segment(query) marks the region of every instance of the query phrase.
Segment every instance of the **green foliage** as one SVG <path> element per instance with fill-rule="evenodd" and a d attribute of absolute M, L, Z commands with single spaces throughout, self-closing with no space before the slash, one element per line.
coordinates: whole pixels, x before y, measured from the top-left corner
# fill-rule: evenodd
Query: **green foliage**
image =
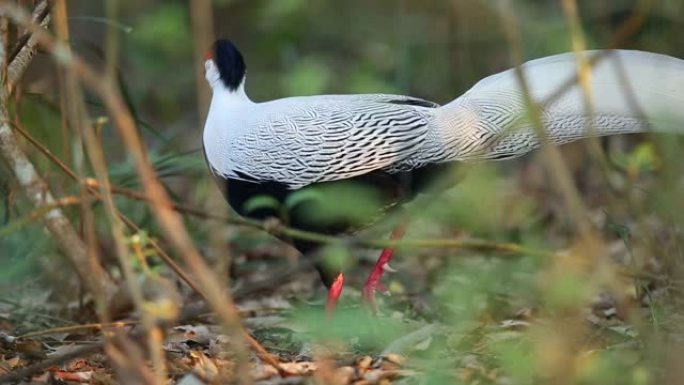
<path fill-rule="evenodd" d="M 326 199 L 325 198 L 320 190 L 316 189 L 304 189 L 295 192 L 289 195 L 284 203 L 285 208 L 289 210 L 293 210 L 297 206 L 301 204 L 305 204 L 312 201 L 318 204 Z"/>
<path fill-rule="evenodd" d="M 152 112 L 157 122 L 160 118 L 167 125 L 184 117 L 184 110 L 178 106 L 194 106 L 194 92 L 188 92 L 193 86 L 192 38 L 189 25 L 189 15 L 184 4 L 176 2 L 166 2 L 137 15 L 133 23 L 133 31 L 122 38 L 122 52 L 126 52 L 123 73 L 128 73 L 124 80 L 129 84 L 129 91 L 135 104 L 145 108 L 139 113 Z M 129 73 L 130 67 L 134 69 L 133 74 Z"/>
<path fill-rule="evenodd" d="M 9 293 L 12 289 L 12 287 L 24 281 L 34 279 L 35 274 L 42 271 L 41 265 L 43 257 L 51 251 L 54 245 L 51 241 L 40 229 L 40 224 L 34 224 L 23 228 L 14 234 L 0 238 L 0 250 L 5 251 L 0 253 L 0 293 Z M 30 242 L 27 234 L 31 234 Z"/>
<path fill-rule="evenodd" d="M 260 210 L 268 210 L 278 212 L 281 210 L 281 206 L 280 202 L 271 196 L 265 195 L 259 195 L 251 198 L 245 203 L 243 209 L 246 214 L 251 214 L 255 211 Z"/>
<path fill-rule="evenodd" d="M 266 20 L 277 21 L 291 17 L 296 17 L 303 7 L 307 5 L 306 0 L 281 0 L 279 1 L 273 1 L 265 2 L 263 7 L 261 9 L 261 18 Z"/>
<path fill-rule="evenodd" d="M 323 248 L 320 252 L 324 266 L 331 271 L 345 271 L 353 265 L 354 260 L 353 260 L 349 249 L 345 247 L 337 245 L 331 245 Z"/>
<path fill-rule="evenodd" d="M 502 339 L 493 339 L 490 343 L 490 348 L 495 353 L 499 363 L 504 371 L 511 376 L 514 383 L 521 384 L 531 384 L 539 372 L 535 355 L 533 342 L 529 339 L 529 335 L 514 334 Z"/>
<path fill-rule="evenodd" d="M 533 301 L 538 294 L 533 278 L 540 265 L 536 258 L 526 257 L 508 261 L 497 259 L 488 259 L 471 255 L 466 258 L 453 262 L 443 272 L 438 284 L 434 290 L 440 301 L 444 306 L 446 320 L 455 327 L 460 327 L 468 322 L 476 321 L 484 314 L 491 314 L 499 318 L 511 310 L 506 308 L 508 302 L 513 299 L 519 302 Z"/>
<path fill-rule="evenodd" d="M 131 36 L 141 47 L 145 51 L 151 54 L 160 55 L 168 59 L 176 59 L 186 57 L 191 51 L 192 44 L 189 27 L 188 13 L 184 6 L 179 3 L 168 2 L 151 10 L 151 12 L 142 15 L 136 22 L 134 28 L 134 32 Z"/>
<path fill-rule="evenodd" d="M 283 79 L 285 92 L 291 95 L 313 95 L 323 93 L 327 90 L 332 73 L 329 65 L 324 64 L 321 60 L 315 57 L 310 57 L 306 58 L 302 58 L 299 62 Z"/>
<path fill-rule="evenodd" d="M 320 308 L 307 307 L 297 311 L 293 316 L 296 323 L 305 327 L 311 337 L 318 341 L 340 342 L 354 341 L 351 348 L 362 354 L 380 349 L 405 334 L 415 326 L 406 323 L 399 319 L 384 318 L 380 320 L 375 318 L 365 310 L 359 307 L 340 309 L 332 319 L 326 319 Z"/>
<path fill-rule="evenodd" d="M 359 69 L 350 75 L 349 83 L 346 86 L 346 91 L 350 93 L 381 93 L 394 94 L 399 93 L 396 86 L 389 82 L 380 78 L 376 75 L 364 69 Z"/>
<path fill-rule="evenodd" d="M 658 168 L 659 160 L 654 147 L 652 143 L 641 143 L 633 150 L 631 152 L 617 155 L 614 159 L 617 165 L 629 173 L 634 176 L 639 175 L 640 173 L 653 171 Z"/>
<path fill-rule="evenodd" d="M 468 170 L 465 179 L 460 181 L 454 188 L 448 191 L 440 198 L 444 202 L 439 205 L 433 205 L 428 208 L 430 217 L 435 219 L 448 226 L 457 226 L 467 229 L 477 235 L 492 235 L 501 232 L 507 228 L 528 224 L 534 209 L 534 202 L 523 195 L 517 193 L 509 180 L 504 179 L 494 167 L 481 165 Z"/>
<path fill-rule="evenodd" d="M 316 186 L 309 189 L 315 191 L 317 198 L 308 200 L 304 208 L 307 219 L 313 223 L 324 224 L 331 224 L 339 221 L 357 224 L 370 224 L 380 214 L 383 203 L 379 191 L 369 186 L 355 183 L 343 183 L 339 184 L 331 184 Z"/>
<path fill-rule="evenodd" d="M 544 294 L 546 302 L 550 310 L 573 308 L 579 307 L 589 299 L 590 287 L 588 287 L 586 277 L 570 272 L 564 272 L 554 279 L 548 286 Z"/>

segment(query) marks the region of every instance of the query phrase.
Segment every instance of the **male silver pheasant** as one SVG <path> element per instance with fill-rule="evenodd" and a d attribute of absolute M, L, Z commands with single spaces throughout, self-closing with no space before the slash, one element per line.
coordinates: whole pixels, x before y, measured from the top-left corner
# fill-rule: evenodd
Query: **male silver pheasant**
<path fill-rule="evenodd" d="M 521 156 L 540 146 L 540 140 L 529 117 L 518 77 L 512 69 L 485 78 L 460 97 L 443 106 L 421 99 L 405 96 L 378 94 L 302 96 L 255 103 L 245 93 L 245 64 L 239 50 L 229 40 L 217 40 L 209 51 L 205 65 L 207 79 L 214 93 L 203 133 L 204 150 L 210 169 L 222 188 L 230 205 L 241 215 L 261 219 L 282 214 L 282 210 L 260 206 L 250 210 L 249 199 L 260 195 L 269 195 L 282 204 L 296 191 L 322 189 L 328 202 L 335 202 L 344 193 L 346 201 L 357 190 L 345 188 L 348 184 L 360 184 L 378 200 L 380 207 L 390 207 L 412 197 L 442 165 L 457 161 L 498 160 Z M 589 57 L 603 56 L 592 68 L 589 85 L 591 93 L 591 115 L 586 112 L 586 98 L 581 87 L 573 81 L 578 72 L 578 56 L 573 52 L 530 61 L 521 66 L 532 99 L 537 103 L 547 140 L 555 144 L 562 144 L 588 137 L 659 130 L 681 132 L 684 121 L 684 61 L 664 55 L 637 51 L 583 51 Z M 356 228 L 360 224 L 340 213 L 321 218 L 321 203 L 311 199 L 286 203 L 288 224 L 296 228 L 327 233 L 337 233 Z M 315 263 L 328 290 L 328 308 L 332 309 L 341 293 L 344 280 L 340 265 L 330 266 L 317 259 Z M 364 297 L 372 302 L 382 274 L 392 256 L 392 249 L 385 249 L 364 286 Z M 315 254 L 318 244 L 296 240 L 292 243 L 304 254 Z M 393 232 L 394 239 L 404 234 L 401 226 Z"/>

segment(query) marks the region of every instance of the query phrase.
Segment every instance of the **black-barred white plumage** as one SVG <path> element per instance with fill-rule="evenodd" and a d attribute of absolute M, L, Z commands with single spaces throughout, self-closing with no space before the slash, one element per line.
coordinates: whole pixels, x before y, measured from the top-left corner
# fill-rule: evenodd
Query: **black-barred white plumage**
<path fill-rule="evenodd" d="M 263 103 L 251 103 L 246 98 L 241 101 L 232 101 L 233 94 L 222 95 L 215 94 L 209 116 L 217 118 L 207 121 L 205 128 L 205 151 L 215 172 L 223 176 L 248 181 L 274 180 L 285 183 L 289 189 L 298 189 L 313 183 L 346 179 L 380 169 L 390 168 L 415 155 L 427 139 L 434 117 L 431 112 L 437 105 L 420 100 L 388 95 L 340 95 L 320 97 L 295 97 Z M 216 108 L 221 110 L 220 117 L 213 113 Z M 241 88 L 235 92 L 243 93 Z"/>
<path fill-rule="evenodd" d="M 386 206 L 410 197 L 424 183 L 430 171 L 449 162 L 504 159 L 522 156 L 541 144 L 527 112 L 518 76 L 510 70 L 485 78 L 462 96 L 443 106 L 422 99 L 393 95 L 327 95 L 285 98 L 261 103 L 252 102 L 244 92 L 245 66 L 241 55 L 230 41 L 218 40 L 205 64 L 207 79 L 213 90 L 213 98 L 204 129 L 204 150 L 212 173 L 227 189 L 227 199 L 239 214 L 261 218 L 276 214 L 268 210 L 245 211 L 245 203 L 254 195 L 269 194 L 283 202 L 292 191 L 352 181 L 376 188 Z M 640 132 L 649 130 L 682 131 L 684 122 L 684 61 L 664 55 L 637 51 L 582 51 L 586 57 L 603 56 L 591 69 L 588 99 L 577 82 L 571 82 L 578 74 L 578 54 L 568 53 L 525 62 L 522 68 L 532 98 L 540 106 L 540 115 L 549 141 L 560 145 L 585 137 Z M 316 206 L 304 206 L 290 212 L 290 225 L 305 229 L 329 232 L 341 231 L 353 224 L 332 217 L 322 225 L 309 219 Z M 339 275 L 336 269 L 320 268 L 324 281 L 329 287 Z M 312 243 L 294 242 L 301 251 L 308 252 L 316 247 Z"/>

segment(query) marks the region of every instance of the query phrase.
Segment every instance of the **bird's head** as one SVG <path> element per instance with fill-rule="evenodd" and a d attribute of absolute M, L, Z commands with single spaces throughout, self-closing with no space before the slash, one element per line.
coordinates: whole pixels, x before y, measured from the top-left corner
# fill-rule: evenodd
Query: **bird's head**
<path fill-rule="evenodd" d="M 226 39 L 219 39 L 211 46 L 206 55 L 205 68 L 205 76 L 212 89 L 219 87 L 224 88 L 232 92 L 238 90 L 244 83 L 246 67 L 242 55 L 232 42 Z"/>

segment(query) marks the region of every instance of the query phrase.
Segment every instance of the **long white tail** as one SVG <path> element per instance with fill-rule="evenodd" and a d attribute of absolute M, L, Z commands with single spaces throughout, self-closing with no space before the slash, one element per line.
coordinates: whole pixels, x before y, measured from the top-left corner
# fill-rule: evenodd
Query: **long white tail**
<path fill-rule="evenodd" d="M 589 99 L 576 80 L 578 72 L 578 57 L 573 52 L 526 62 L 522 67 L 530 95 L 540 108 L 541 118 L 549 140 L 557 145 L 588 137 L 649 131 L 684 132 L 684 60 L 658 54 L 636 51 L 617 50 L 613 51 L 587 51 L 583 53 L 589 57 L 601 56 L 591 70 Z M 522 155 L 538 147 L 540 142 L 526 108 L 519 78 L 513 69 L 483 79 L 462 96 L 436 111 L 436 127 L 439 132 L 433 144 L 440 149 L 432 153 L 442 161 L 510 158 Z M 587 100 L 591 108 L 587 109 Z"/>

